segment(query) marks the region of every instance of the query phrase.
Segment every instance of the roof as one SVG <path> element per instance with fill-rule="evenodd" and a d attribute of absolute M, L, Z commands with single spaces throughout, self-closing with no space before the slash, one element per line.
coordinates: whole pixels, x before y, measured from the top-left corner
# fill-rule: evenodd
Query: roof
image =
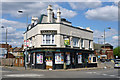
<path fill-rule="evenodd" d="M 111 44 L 107 43 L 106 42 L 105 46 L 113 47 Z M 100 46 L 103 47 L 105 45 Z"/>
<path fill-rule="evenodd" d="M 15 47 L 13 50 L 13 52 L 20 52 L 24 49 L 20 47 L 19 47 Z"/>
<path fill-rule="evenodd" d="M 38 25 L 39 24 L 59 24 L 66 25 L 66 26 L 78 29 L 82 30 L 93 33 L 93 31 L 85 29 L 84 29 L 70 25 L 62 23 L 42 23 L 43 17 L 44 16 L 48 16 L 44 14 L 43 13 L 39 19 L 39 21 L 36 25 L 32 25 L 30 29 L 28 29 L 29 26 L 27 28 L 27 31 L 26 30 L 23 34 L 27 33 L 26 32 L 30 30 L 34 27 Z M 72 23 L 68 21 L 64 18 L 61 18 L 61 21 L 64 21 L 71 24 Z M 58 19 L 56 18 L 54 17 L 54 19 Z M 30 25 L 32 24 L 28 24 Z"/>
<path fill-rule="evenodd" d="M 94 49 L 99 50 L 102 48 L 100 47 L 104 45 L 102 44 L 93 43 Z"/>

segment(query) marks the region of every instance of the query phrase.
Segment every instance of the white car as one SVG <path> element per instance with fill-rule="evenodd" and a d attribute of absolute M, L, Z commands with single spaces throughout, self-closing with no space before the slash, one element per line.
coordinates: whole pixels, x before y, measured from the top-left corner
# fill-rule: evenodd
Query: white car
<path fill-rule="evenodd" d="M 116 59 L 115 61 L 114 68 L 120 68 L 120 59 Z"/>

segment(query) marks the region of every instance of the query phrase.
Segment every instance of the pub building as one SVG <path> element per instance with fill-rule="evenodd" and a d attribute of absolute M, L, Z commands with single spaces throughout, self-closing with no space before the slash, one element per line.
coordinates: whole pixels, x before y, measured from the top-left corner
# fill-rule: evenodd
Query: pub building
<path fill-rule="evenodd" d="M 27 62 L 28 66 L 33 68 L 40 69 L 63 69 L 66 67 L 67 69 L 74 68 L 94 67 L 97 67 L 97 59 L 95 55 L 94 56 L 93 41 L 93 31 L 88 27 L 85 29 L 84 29 L 80 27 L 76 27 L 72 26 L 72 23 L 68 21 L 64 18 L 61 18 L 61 13 L 59 8 L 57 11 L 57 18 L 54 17 L 54 13 L 52 7 L 52 5 L 49 5 L 47 9 L 47 15 L 43 14 L 39 17 L 41 18 L 36 17 L 32 17 L 31 22 L 31 24 L 27 27 L 27 31 L 24 34 L 24 48 L 26 48 L 26 41 L 27 43 L 27 53 L 28 51 L 27 58 Z M 27 35 L 27 42 L 26 39 L 26 33 Z"/>

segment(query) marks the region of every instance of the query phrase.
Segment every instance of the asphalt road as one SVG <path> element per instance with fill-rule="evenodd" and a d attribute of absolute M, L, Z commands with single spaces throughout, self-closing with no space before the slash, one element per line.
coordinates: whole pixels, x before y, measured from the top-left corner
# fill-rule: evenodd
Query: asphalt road
<path fill-rule="evenodd" d="M 120 78 L 120 76 L 118 76 L 118 74 L 120 71 L 118 71 L 118 69 L 109 68 L 107 69 L 103 69 L 89 70 L 75 71 L 53 71 L 55 70 L 51 71 L 42 71 L 38 70 L 40 71 L 32 70 L 33 71 L 29 70 L 24 70 L 20 71 L 20 70 L 11 69 L 4 67 L 3 67 L 0 72 L 2 73 L 2 78 L 10 78 L 8 79 L 12 78 L 10 79 L 15 78 L 26 78 L 26 79 L 28 78 L 32 79 L 36 78 L 40 79 L 38 78 L 111 78 L 109 79 L 114 78 Z"/>

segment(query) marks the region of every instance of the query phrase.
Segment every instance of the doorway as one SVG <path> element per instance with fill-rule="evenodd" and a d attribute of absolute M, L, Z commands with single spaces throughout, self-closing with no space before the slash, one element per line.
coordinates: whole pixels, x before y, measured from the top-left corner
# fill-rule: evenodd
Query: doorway
<path fill-rule="evenodd" d="M 52 69 L 53 67 L 53 57 L 51 56 L 46 56 L 46 69 Z"/>

